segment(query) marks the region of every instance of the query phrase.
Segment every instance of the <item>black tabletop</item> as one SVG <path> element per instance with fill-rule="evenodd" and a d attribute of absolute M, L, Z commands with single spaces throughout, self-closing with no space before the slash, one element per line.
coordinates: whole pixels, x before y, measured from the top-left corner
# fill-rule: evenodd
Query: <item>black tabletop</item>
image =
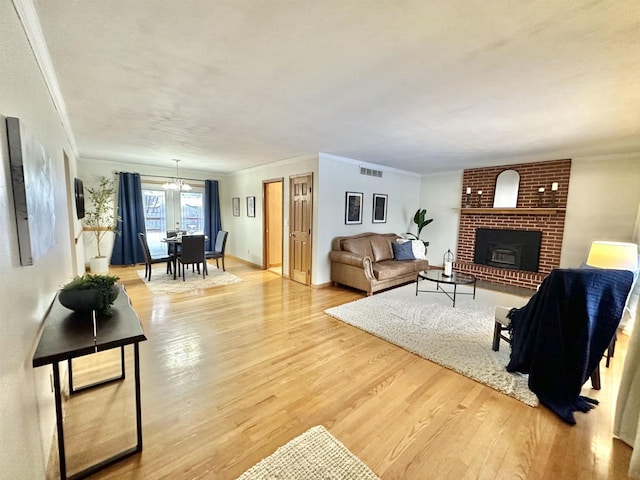
<path fill-rule="evenodd" d="M 45 319 L 42 334 L 33 357 L 33 366 L 36 367 L 121 346 L 146 340 L 139 318 L 131 306 L 130 300 L 123 287 L 111 310 L 111 317 L 97 317 L 95 336 L 93 322 L 91 314 L 78 314 L 68 309 L 60 304 L 56 295 L 50 310 Z"/>

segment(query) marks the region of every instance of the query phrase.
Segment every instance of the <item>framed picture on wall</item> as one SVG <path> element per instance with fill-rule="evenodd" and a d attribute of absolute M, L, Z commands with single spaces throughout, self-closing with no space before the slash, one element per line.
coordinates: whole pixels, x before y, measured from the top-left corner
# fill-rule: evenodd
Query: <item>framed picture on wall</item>
<path fill-rule="evenodd" d="M 78 219 L 83 219 L 85 215 L 85 209 L 84 192 L 83 181 L 78 178 L 74 178 L 74 190 L 76 210 L 76 214 Z"/>
<path fill-rule="evenodd" d="M 373 212 L 372 223 L 387 223 L 387 205 L 388 195 L 384 194 L 377 194 L 373 193 Z"/>
<path fill-rule="evenodd" d="M 363 193 L 357 192 L 346 192 L 345 213 L 345 224 L 362 224 L 363 200 Z"/>
<path fill-rule="evenodd" d="M 232 208 L 233 216 L 240 216 L 240 198 L 238 197 L 233 197 L 232 200 Z"/>
<path fill-rule="evenodd" d="M 246 198 L 247 206 L 247 216 L 250 217 L 255 217 L 255 196 L 250 196 Z"/>

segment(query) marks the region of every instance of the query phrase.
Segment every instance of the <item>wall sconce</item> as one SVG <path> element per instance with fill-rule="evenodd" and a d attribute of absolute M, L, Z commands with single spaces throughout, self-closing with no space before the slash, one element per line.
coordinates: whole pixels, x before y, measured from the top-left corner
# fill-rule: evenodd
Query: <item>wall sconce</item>
<path fill-rule="evenodd" d="M 555 208 L 557 206 L 557 202 L 558 182 L 553 182 L 551 186 L 551 192 L 552 196 L 551 201 L 551 206 Z"/>

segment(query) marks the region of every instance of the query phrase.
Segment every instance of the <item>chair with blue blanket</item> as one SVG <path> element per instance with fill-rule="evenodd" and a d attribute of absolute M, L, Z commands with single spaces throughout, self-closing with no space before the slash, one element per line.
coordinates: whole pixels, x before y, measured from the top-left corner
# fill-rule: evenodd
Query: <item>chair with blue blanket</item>
<path fill-rule="evenodd" d="M 504 317 L 504 321 L 496 319 L 496 331 L 494 335 L 494 350 L 498 349 L 500 338 L 510 340 L 512 349 L 507 370 L 513 372 L 517 371 L 529 375 L 529 387 L 538 397 L 541 403 L 549 408 L 568 424 L 575 424 L 574 411 L 589 411 L 597 401 L 580 395 L 582 385 L 596 371 L 601 358 L 611 343 L 621 318 L 626 300 L 633 281 L 633 273 L 625 270 L 583 269 L 555 269 L 545 278 L 539 289 L 524 307 L 510 310 Z M 502 335 L 505 325 L 509 322 L 510 338 Z M 596 387 L 600 378 L 592 378 Z"/>

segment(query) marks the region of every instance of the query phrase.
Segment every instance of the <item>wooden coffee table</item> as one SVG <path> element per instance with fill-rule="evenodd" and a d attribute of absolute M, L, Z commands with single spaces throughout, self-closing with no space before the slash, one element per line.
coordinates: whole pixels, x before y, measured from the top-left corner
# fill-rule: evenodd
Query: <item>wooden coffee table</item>
<path fill-rule="evenodd" d="M 451 299 L 455 308 L 456 295 L 473 295 L 473 299 L 475 299 L 476 289 L 476 276 L 453 271 L 451 276 L 445 276 L 443 270 L 433 269 L 435 270 L 430 270 L 422 271 L 417 274 L 416 285 L 416 297 L 418 292 L 433 293 L 443 293 Z M 436 290 L 419 290 L 419 284 L 420 280 L 425 280 L 436 283 Z M 473 285 L 473 292 L 458 292 L 456 288 L 460 285 Z M 441 284 L 453 285 L 453 291 L 447 291 L 442 288 Z"/>

